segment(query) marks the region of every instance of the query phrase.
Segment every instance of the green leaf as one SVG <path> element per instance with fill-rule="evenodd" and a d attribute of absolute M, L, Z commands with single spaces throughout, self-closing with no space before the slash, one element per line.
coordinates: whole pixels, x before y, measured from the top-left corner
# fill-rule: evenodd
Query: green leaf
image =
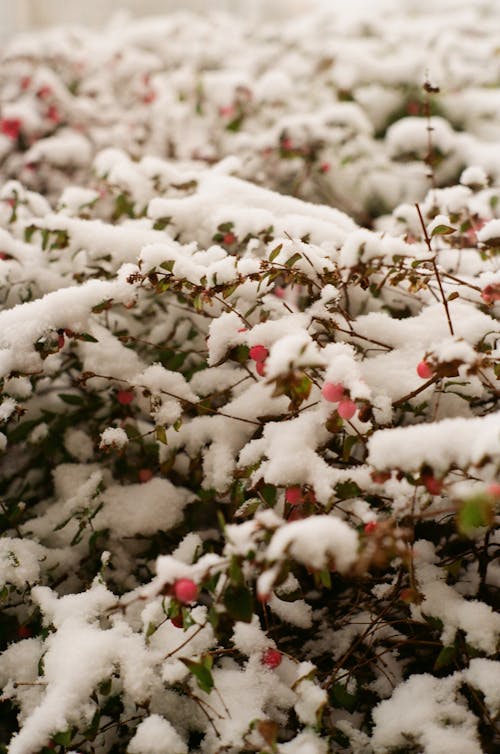
<path fill-rule="evenodd" d="M 175 260 L 168 260 L 160 264 L 161 268 L 171 273 L 172 273 L 175 264 Z"/>
<path fill-rule="evenodd" d="M 344 482 L 339 482 L 335 487 L 335 492 L 337 497 L 341 500 L 343 500 L 357 497 L 361 495 L 361 490 L 359 486 L 354 482 L 349 480 Z"/>
<path fill-rule="evenodd" d="M 334 683 L 331 687 L 329 693 L 331 703 L 335 707 L 345 709 L 351 713 L 355 710 L 357 701 L 356 696 L 348 692 L 345 686 L 341 683 Z"/>
<path fill-rule="evenodd" d="M 99 342 L 97 339 L 88 333 L 79 333 L 75 335 L 75 339 L 87 342 L 91 342 L 95 343 Z"/>
<path fill-rule="evenodd" d="M 275 249 L 273 249 L 269 255 L 269 260 L 270 262 L 274 261 L 279 254 L 283 247 L 283 244 L 279 244 Z"/>
<path fill-rule="evenodd" d="M 225 589 L 223 600 L 225 606 L 231 618 L 238 621 L 242 621 L 247 623 L 251 621 L 253 613 L 253 600 L 252 595 L 249 589 L 243 585 L 237 586 L 230 585 Z"/>
<path fill-rule="evenodd" d="M 63 732 L 59 732 L 52 736 L 52 739 L 55 743 L 64 747 L 70 746 L 72 739 L 72 733 L 71 728 Z"/>
<path fill-rule="evenodd" d="M 466 536 L 473 534 L 474 530 L 481 527 L 487 527 L 492 525 L 494 516 L 494 504 L 490 497 L 483 494 L 478 494 L 464 501 L 457 515 L 457 527 L 460 533 Z"/>
<path fill-rule="evenodd" d="M 456 647 L 453 645 L 449 645 L 443 647 L 435 661 L 433 669 L 434 671 L 438 671 L 452 663 L 456 655 Z"/>
<path fill-rule="evenodd" d="M 107 310 L 111 307 L 113 303 L 113 299 L 111 297 L 110 299 L 106 299 L 101 302 L 93 307 L 91 311 L 94 313 L 100 313 Z"/>
<path fill-rule="evenodd" d="M 302 257 L 300 253 L 294 253 L 285 263 L 285 267 L 289 268 L 293 267 L 295 263 L 301 259 Z"/>
<path fill-rule="evenodd" d="M 214 685 L 213 676 L 207 662 L 202 660 L 202 662 L 196 662 L 188 659 L 180 658 L 190 672 L 194 675 L 201 690 L 208 694 L 210 693 Z"/>
<path fill-rule="evenodd" d="M 433 237 L 437 235 L 448 235 L 453 233 L 456 232 L 456 229 L 444 224 L 439 224 L 441 225 L 438 225 L 433 229 L 431 233 L 431 237 Z"/>
<path fill-rule="evenodd" d="M 69 405 L 81 406 L 83 402 L 82 396 L 71 394 L 60 394 L 58 396 L 61 400 Z"/>
<path fill-rule="evenodd" d="M 277 493 L 276 487 L 274 485 L 265 483 L 260 489 L 260 493 L 265 501 L 270 507 L 274 507 L 276 503 Z"/>
<path fill-rule="evenodd" d="M 165 445 L 168 445 L 168 443 L 166 431 L 164 426 L 156 426 L 155 431 L 155 433 L 157 441 Z"/>

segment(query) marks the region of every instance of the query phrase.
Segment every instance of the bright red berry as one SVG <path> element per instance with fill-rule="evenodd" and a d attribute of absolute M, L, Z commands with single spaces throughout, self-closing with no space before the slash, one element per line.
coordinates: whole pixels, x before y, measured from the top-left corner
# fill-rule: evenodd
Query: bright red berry
<path fill-rule="evenodd" d="M 416 370 L 418 375 L 423 379 L 428 379 L 433 376 L 433 371 L 431 367 L 427 361 L 422 360 L 417 366 Z"/>
<path fill-rule="evenodd" d="M 327 401 L 332 402 L 339 402 L 342 398 L 345 392 L 345 388 L 341 383 L 325 382 L 322 388 L 322 395 Z"/>
<path fill-rule="evenodd" d="M 187 604 L 195 601 L 199 593 L 198 587 L 195 582 L 190 579 L 182 578 L 175 582 L 173 589 L 174 595 L 177 600 L 183 604 Z"/>
<path fill-rule="evenodd" d="M 353 400 L 345 399 L 341 400 L 338 406 L 337 411 L 340 417 L 347 420 L 351 419 L 357 411 L 357 407 Z"/>
<path fill-rule="evenodd" d="M 122 405 L 129 405 L 134 399 L 134 392 L 127 390 L 119 390 L 116 395 L 118 402 Z"/>
<path fill-rule="evenodd" d="M 250 358 L 258 363 L 266 360 L 269 354 L 269 350 L 264 346 L 259 344 L 254 346 L 250 348 L 249 353 Z"/>
<path fill-rule="evenodd" d="M 298 505 L 303 501 L 303 497 L 302 490 L 300 486 L 293 486 L 287 488 L 285 492 L 285 500 L 291 505 Z"/>
<path fill-rule="evenodd" d="M 364 531 L 366 534 L 370 534 L 374 532 L 377 528 L 378 524 L 377 525 L 377 521 L 368 521 L 364 526 Z"/>
<path fill-rule="evenodd" d="M 265 375 L 265 361 L 260 361 L 256 363 L 256 370 L 259 375 L 259 376 L 264 377 Z"/>
<path fill-rule="evenodd" d="M 5 118 L 0 121 L 0 132 L 5 135 L 9 137 L 10 139 L 15 140 L 18 138 L 22 123 L 20 119 L 16 118 Z"/>
<path fill-rule="evenodd" d="M 223 243 L 226 245 L 230 245 L 234 244 L 236 240 L 236 236 L 231 232 L 227 232 L 223 237 Z"/>
<path fill-rule="evenodd" d="M 263 653 L 261 661 L 263 665 L 264 665 L 271 669 L 275 669 L 281 664 L 282 660 L 282 654 L 277 649 L 269 648 Z"/>

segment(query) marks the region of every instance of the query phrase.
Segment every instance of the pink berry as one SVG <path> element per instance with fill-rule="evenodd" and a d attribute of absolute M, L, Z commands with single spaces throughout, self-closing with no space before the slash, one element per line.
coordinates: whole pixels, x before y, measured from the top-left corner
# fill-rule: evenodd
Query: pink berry
<path fill-rule="evenodd" d="M 500 300 L 500 284 L 491 284 L 486 286 L 481 292 L 481 298 L 488 304 L 492 304 Z"/>
<path fill-rule="evenodd" d="M 429 379 L 433 375 L 433 371 L 430 365 L 426 361 L 422 360 L 417 366 L 417 373 L 421 378 L 425 379 Z"/>
<path fill-rule="evenodd" d="M 281 664 L 282 660 L 282 654 L 277 650 L 272 648 L 268 648 L 263 654 L 261 660 L 262 664 L 272 669 L 277 668 Z"/>
<path fill-rule="evenodd" d="M 345 391 L 344 386 L 340 383 L 325 382 L 322 388 L 322 395 L 327 401 L 332 402 L 339 402 L 342 398 Z"/>
<path fill-rule="evenodd" d="M 357 410 L 357 406 L 351 399 L 345 399 L 339 402 L 338 409 L 337 409 L 339 416 L 343 419 L 349 420 L 353 417 Z"/>
<path fill-rule="evenodd" d="M 256 370 L 259 375 L 259 376 L 264 377 L 265 375 L 265 361 L 260 361 L 256 363 Z"/>
<path fill-rule="evenodd" d="M 257 362 L 263 362 L 268 357 L 269 353 L 268 349 L 264 346 L 259 344 L 254 346 L 250 348 L 249 353 L 249 357 L 253 360 Z"/>
<path fill-rule="evenodd" d="M 141 483 L 145 483 L 149 481 L 153 477 L 153 473 L 152 469 L 144 468 L 139 470 L 138 476 Z"/>
<path fill-rule="evenodd" d="M 498 483 L 492 483 L 488 485 L 487 489 L 487 493 L 495 498 L 496 498 L 500 499 L 500 483 L 496 482 Z"/>
<path fill-rule="evenodd" d="M 180 603 L 185 604 L 195 601 L 199 593 L 198 586 L 190 579 L 182 578 L 175 582 L 173 589 L 174 595 L 175 597 Z"/>
<path fill-rule="evenodd" d="M 291 505 L 297 505 L 301 503 L 303 499 L 302 490 L 300 486 L 293 486 L 287 488 L 285 492 L 285 500 Z"/>
<path fill-rule="evenodd" d="M 122 405 L 129 405 L 133 401 L 134 397 L 134 393 L 131 391 L 123 390 L 119 390 L 116 395 L 118 402 Z"/>
<path fill-rule="evenodd" d="M 320 169 L 319 167 L 321 173 L 326 173 L 330 171 L 331 167 L 330 163 L 326 162 L 324 162 L 320 165 Z"/>

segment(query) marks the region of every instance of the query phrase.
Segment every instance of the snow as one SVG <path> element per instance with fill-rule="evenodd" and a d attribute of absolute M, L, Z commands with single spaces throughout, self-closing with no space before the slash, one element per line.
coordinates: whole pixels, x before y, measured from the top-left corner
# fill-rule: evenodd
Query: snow
<path fill-rule="evenodd" d="M 168 721 L 157 714 L 153 714 L 148 717 L 139 724 L 133 737 L 128 744 L 127 751 L 131 754 L 187 754 L 188 750 L 186 744 Z"/>

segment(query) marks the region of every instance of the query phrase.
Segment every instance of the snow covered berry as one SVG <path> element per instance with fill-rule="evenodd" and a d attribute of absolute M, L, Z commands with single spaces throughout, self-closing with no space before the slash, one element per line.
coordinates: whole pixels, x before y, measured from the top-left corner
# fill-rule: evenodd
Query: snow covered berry
<path fill-rule="evenodd" d="M 275 669 L 281 664 L 282 660 L 282 654 L 277 649 L 269 648 L 263 653 L 261 661 L 263 665 L 271 669 Z"/>
<path fill-rule="evenodd" d="M 484 287 L 481 291 L 481 297 L 485 303 L 490 305 L 500 300 L 500 284 L 491 284 Z"/>
<path fill-rule="evenodd" d="M 182 578 L 175 582 L 173 589 L 173 592 L 176 599 L 183 604 L 187 604 L 195 601 L 199 593 L 198 587 L 192 579 Z"/>
<path fill-rule="evenodd" d="M 322 388 L 322 395 L 327 401 L 332 402 L 339 402 L 342 398 L 345 392 L 345 388 L 341 383 L 325 382 Z"/>

